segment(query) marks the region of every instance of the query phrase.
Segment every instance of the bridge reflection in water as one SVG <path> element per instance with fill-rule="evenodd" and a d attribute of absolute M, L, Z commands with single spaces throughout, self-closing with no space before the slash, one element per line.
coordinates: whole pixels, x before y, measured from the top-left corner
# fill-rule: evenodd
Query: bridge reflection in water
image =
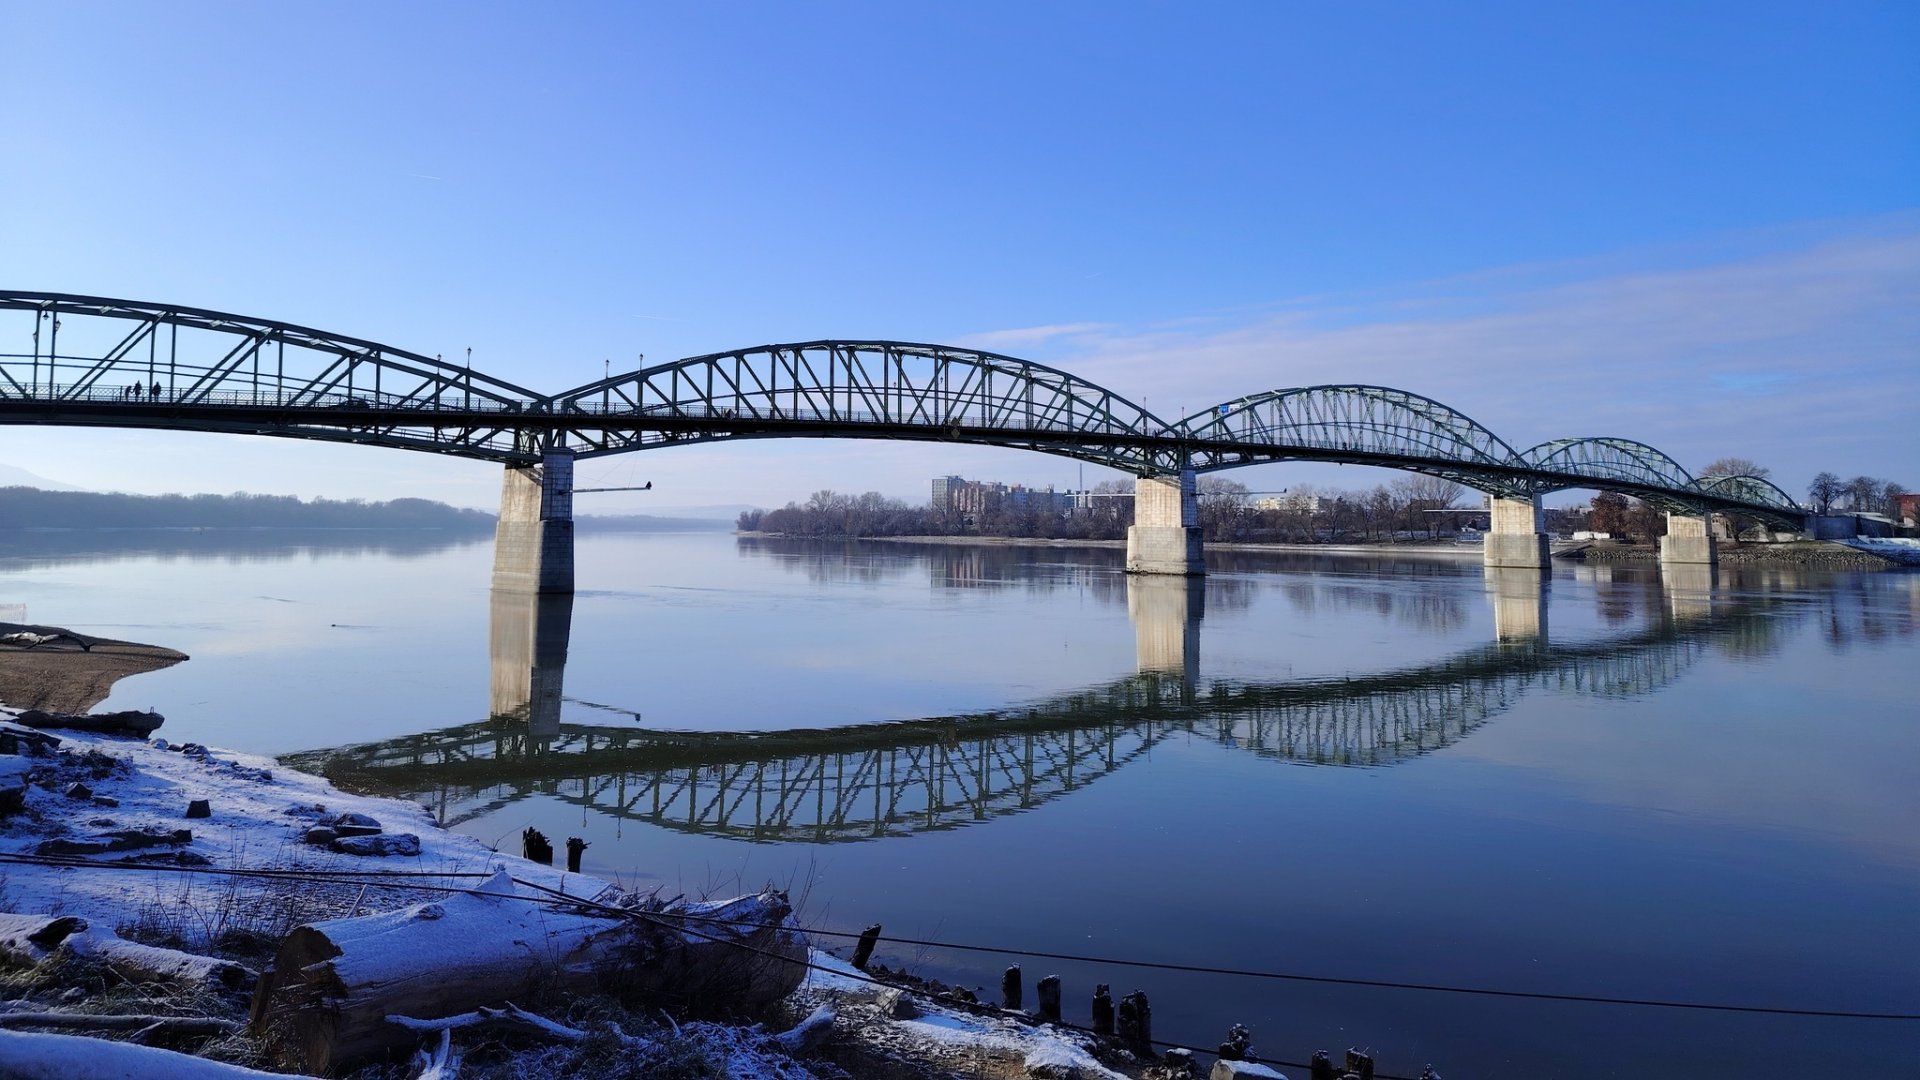
<path fill-rule="evenodd" d="M 1667 580 L 1668 609 L 1637 633 L 1555 646 L 1546 636 L 1545 602 L 1537 573 L 1497 574 L 1487 580 L 1498 640 L 1431 665 L 1364 676 L 1272 684 L 1220 681 L 1201 688 L 1195 678 L 1205 584 L 1165 578 L 1126 578 L 1128 610 L 1136 629 L 1138 673 L 1110 684 L 1004 709 L 891 724 L 759 733 L 693 733 L 559 722 L 571 597 L 500 591 L 492 599 L 493 717 L 487 721 L 369 744 L 289 755 L 285 760 L 354 789 L 401 795 L 427 803 L 446 825 L 457 825 L 537 794 L 621 819 L 756 842 L 832 843 L 952 828 L 1028 810 L 1083 787 L 1137 759 L 1168 737 L 1203 738 L 1281 763 L 1384 766 L 1458 742 L 1532 690 L 1631 698 L 1669 685 L 1720 638 L 1745 648 L 1775 625 L 1764 607 L 1713 608 L 1711 569 L 1704 580 Z"/>

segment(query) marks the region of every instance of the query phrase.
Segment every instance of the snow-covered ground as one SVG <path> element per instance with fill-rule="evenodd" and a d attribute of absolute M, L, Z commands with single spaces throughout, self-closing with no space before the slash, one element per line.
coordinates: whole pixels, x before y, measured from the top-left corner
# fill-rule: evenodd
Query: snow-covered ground
<path fill-rule="evenodd" d="M 1906 565 L 1920 565 L 1920 540 L 1908 538 L 1880 538 L 1859 537 L 1839 542 L 1859 550 L 1872 553 Z"/>
<path fill-rule="evenodd" d="M 81 916 L 97 931 L 164 940 L 186 951 L 205 951 L 238 933 L 271 943 L 302 922 L 400 909 L 445 895 L 434 886 L 471 889 L 501 871 L 536 886 L 591 899 L 616 896 L 612 884 L 491 850 L 477 839 L 439 829 L 423 807 L 400 800 L 359 796 L 265 758 L 196 746 L 58 730 L 40 733 L 11 722 L 18 712 L 0 706 L 0 742 L 12 737 L 25 752 L 45 735 L 60 740 L 53 754 L 0 754 L 0 790 L 26 784 L 24 809 L 0 820 L 0 913 Z M 1096 1060 L 1086 1037 L 1067 1030 L 974 1014 L 921 998 L 912 1009 L 879 1006 L 883 988 L 830 954 L 812 951 L 810 973 L 793 1001 L 803 1012 L 825 1003 L 839 1011 L 835 1037 L 859 1040 L 869 1051 L 942 1069 L 990 1059 L 1029 1075 L 1123 1078 Z M 800 1079 L 814 1074 L 779 1050 L 760 1029 L 688 1024 L 713 1052 L 725 1054 L 729 1076 Z M 418 854 L 349 854 L 309 840 L 311 831 L 338 822 L 376 821 L 389 846 Z M 301 871 L 300 879 L 254 876 L 255 871 Z M 0 1031 L 0 1066 L 4 1066 L 9 1036 Z M 189 808 L 204 799 L 206 816 L 189 816 Z M 36 861 L 59 855 L 61 866 Z"/>
<path fill-rule="evenodd" d="M 98 868 L 52 867 L 12 861 L 0 866 L 0 909 L 23 913 L 74 914 L 108 927 L 130 923 L 144 913 L 194 910 L 213 932 L 349 914 L 353 909 L 384 910 L 424 896 L 416 889 L 353 885 L 243 888 L 238 878 L 182 870 L 301 870 L 358 877 L 395 872 L 446 877 L 393 878 L 395 886 L 442 885 L 465 887 L 509 866 L 514 876 L 573 895 L 592 897 L 610 890 L 610 883 L 494 852 L 475 839 L 439 829 L 423 807 L 405 801 L 350 795 L 318 777 L 283 768 L 269 758 L 200 748 L 55 729 L 61 746 L 53 759 L 0 754 L 0 786 L 34 768 L 58 774 L 54 789 L 38 783 L 27 788 L 25 812 L 0 822 L 0 855 L 36 856 L 49 841 L 124 843 L 187 829 L 190 840 L 98 855 Z M 378 821 L 385 835 L 418 837 L 419 855 L 383 857 L 345 854 L 303 841 L 308 831 L 343 814 L 360 814 Z M 211 815 L 189 819 L 187 811 L 195 800 L 206 800 Z M 0 722 L 15 714 L 0 707 Z"/>

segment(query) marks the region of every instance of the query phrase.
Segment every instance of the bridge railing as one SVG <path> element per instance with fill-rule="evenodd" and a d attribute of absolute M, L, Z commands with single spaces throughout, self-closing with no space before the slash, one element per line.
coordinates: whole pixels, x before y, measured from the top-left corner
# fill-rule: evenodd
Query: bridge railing
<path fill-rule="evenodd" d="M 456 401 L 440 397 L 423 399 L 401 394 L 358 389 L 316 393 L 304 386 L 262 384 L 251 388 L 195 391 L 176 390 L 160 384 L 157 392 L 150 387 L 156 384 L 42 383 L 21 394 L 0 385 L 0 399 L 118 405 L 184 405 L 222 407 L 283 407 L 305 409 L 353 409 L 491 413 L 509 415 L 531 412 L 536 402 L 504 402 L 482 397 Z"/>

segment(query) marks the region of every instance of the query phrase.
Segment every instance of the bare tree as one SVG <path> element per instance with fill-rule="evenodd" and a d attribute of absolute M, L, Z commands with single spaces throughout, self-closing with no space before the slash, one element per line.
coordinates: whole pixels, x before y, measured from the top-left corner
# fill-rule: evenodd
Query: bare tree
<path fill-rule="evenodd" d="M 1248 505 L 1248 489 L 1243 483 L 1207 475 L 1199 479 L 1197 495 L 1199 523 L 1203 530 L 1203 536 L 1209 540 L 1228 540 L 1238 538 L 1243 531 Z"/>
<path fill-rule="evenodd" d="M 1636 500 L 1630 516 L 1631 522 L 1630 530 L 1638 541 L 1651 543 L 1667 533 L 1666 513 L 1649 502 Z"/>
<path fill-rule="evenodd" d="M 1882 489 L 1881 482 L 1874 478 L 1862 475 L 1848 480 L 1845 486 L 1849 509 L 1855 512 L 1872 512 L 1879 501 Z"/>
<path fill-rule="evenodd" d="M 1436 517 L 1431 511 L 1450 509 L 1466 490 L 1462 485 L 1442 477 L 1421 473 L 1412 473 L 1395 480 L 1392 485 L 1392 490 L 1410 531 L 1415 528 L 1425 529 L 1430 539 L 1437 524 Z"/>
<path fill-rule="evenodd" d="M 1712 462 L 1703 468 L 1698 475 L 1702 477 L 1743 476 L 1765 479 L 1770 476 L 1770 470 L 1749 459 L 1737 457 L 1723 457 Z"/>
<path fill-rule="evenodd" d="M 1817 514 L 1825 515 L 1829 513 L 1833 503 L 1845 490 L 1840 478 L 1832 472 L 1822 471 L 1815 476 L 1808 489 L 1808 495 Z"/>
<path fill-rule="evenodd" d="M 1378 485 L 1367 495 L 1364 506 L 1366 515 L 1364 519 L 1371 539 L 1374 527 L 1380 527 L 1390 539 L 1392 538 L 1397 501 L 1395 495 L 1385 484 Z"/>

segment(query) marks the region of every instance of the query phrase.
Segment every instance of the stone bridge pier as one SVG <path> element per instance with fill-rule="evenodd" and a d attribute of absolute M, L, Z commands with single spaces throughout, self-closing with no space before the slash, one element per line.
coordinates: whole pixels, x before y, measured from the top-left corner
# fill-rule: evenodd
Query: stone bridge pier
<path fill-rule="evenodd" d="M 1667 534 L 1660 539 L 1660 562 L 1664 565 L 1699 565 L 1712 566 L 1717 564 L 1717 545 L 1709 517 L 1667 513 Z"/>
<path fill-rule="evenodd" d="M 1196 473 L 1190 469 L 1183 469 L 1176 475 L 1143 476 L 1136 479 L 1134 524 L 1128 529 L 1125 570 L 1133 574 L 1203 575 L 1205 571 L 1201 530 L 1198 523 Z"/>
<path fill-rule="evenodd" d="M 1550 566 L 1549 542 L 1544 527 L 1544 516 L 1540 497 L 1495 497 L 1491 499 L 1490 529 L 1484 538 L 1483 561 L 1486 567 L 1544 570 Z"/>
<path fill-rule="evenodd" d="M 494 589 L 545 594 L 574 593 L 574 525 L 572 513 L 574 457 L 571 451 L 549 449 L 538 466 L 507 466 L 503 482 L 501 506 L 497 525 L 493 583 Z"/>

